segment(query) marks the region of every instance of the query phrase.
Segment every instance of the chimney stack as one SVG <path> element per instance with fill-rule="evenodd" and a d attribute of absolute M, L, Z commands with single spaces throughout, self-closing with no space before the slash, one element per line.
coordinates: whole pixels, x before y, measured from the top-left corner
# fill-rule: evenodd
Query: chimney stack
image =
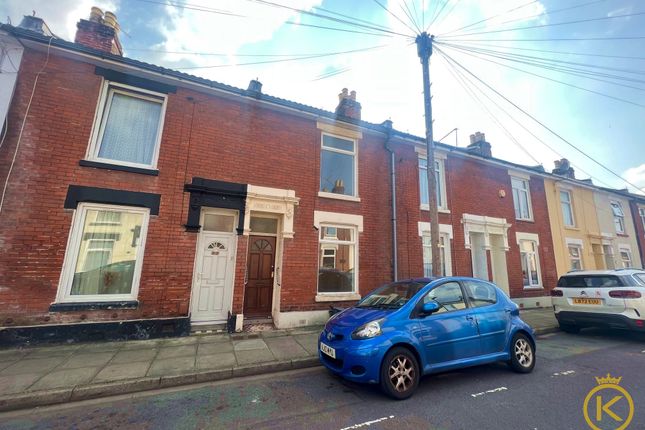
<path fill-rule="evenodd" d="M 487 158 L 491 158 L 492 156 L 491 144 L 485 140 L 485 134 L 478 131 L 474 134 L 470 134 L 470 145 L 468 145 L 467 150 L 472 153 Z"/>
<path fill-rule="evenodd" d="M 569 160 L 565 158 L 554 161 L 555 168 L 552 171 L 552 173 L 558 175 L 573 179 L 575 179 L 575 171 L 571 166 Z"/>
<path fill-rule="evenodd" d="M 53 34 L 47 25 L 42 18 L 36 16 L 32 16 L 24 15 L 22 20 L 18 27 L 21 28 L 39 33 L 49 37 L 53 36 Z"/>
<path fill-rule="evenodd" d="M 247 89 L 247 93 L 252 96 L 258 98 L 261 96 L 262 92 L 262 83 L 257 79 L 250 81 Z"/>
<path fill-rule="evenodd" d="M 348 88 L 343 88 L 339 96 L 339 103 L 335 111 L 337 117 L 343 118 L 347 118 L 357 120 L 361 120 L 361 104 L 356 101 L 356 91 L 348 92 Z"/>
<path fill-rule="evenodd" d="M 92 7 L 89 19 L 81 19 L 77 24 L 77 30 L 75 38 L 75 42 L 98 50 L 116 55 L 123 55 L 122 47 L 118 37 L 118 33 L 120 28 L 114 13 L 107 11 L 104 13 L 99 7 Z"/>

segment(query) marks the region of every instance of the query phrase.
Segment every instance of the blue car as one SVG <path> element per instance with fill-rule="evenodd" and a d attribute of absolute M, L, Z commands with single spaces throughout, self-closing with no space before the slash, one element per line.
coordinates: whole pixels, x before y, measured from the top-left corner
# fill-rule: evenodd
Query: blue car
<path fill-rule="evenodd" d="M 440 278 L 421 278 L 391 283 L 377 289 L 365 297 L 356 305 L 332 316 L 326 324 L 319 338 L 319 357 L 324 366 L 334 373 L 354 382 L 379 384 L 384 392 L 395 399 L 409 398 L 418 386 L 421 375 L 500 361 L 507 362 L 513 370 L 522 373 L 530 373 L 535 365 L 535 340 L 532 328 L 519 318 L 519 308 L 494 284 L 477 279 L 462 277 L 444 277 Z"/>

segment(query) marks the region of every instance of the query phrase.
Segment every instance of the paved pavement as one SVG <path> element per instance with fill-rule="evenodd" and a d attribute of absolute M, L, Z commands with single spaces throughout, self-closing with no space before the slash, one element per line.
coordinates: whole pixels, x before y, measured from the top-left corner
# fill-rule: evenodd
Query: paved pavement
<path fill-rule="evenodd" d="M 318 366 L 317 337 L 322 327 L 308 327 L 299 329 L 267 331 L 256 333 L 202 335 L 179 338 L 138 341 L 93 343 L 19 348 L 0 351 L 0 411 L 82 400 L 155 389 L 314 366 Z M 522 310 L 522 317 L 540 333 L 547 333 L 558 329 L 551 309 Z"/>
<path fill-rule="evenodd" d="M 540 429 L 578 430 L 588 428 L 583 417 L 583 405 L 588 392 L 598 386 L 595 378 L 610 373 L 615 377 L 622 377 L 620 384 L 632 397 L 636 411 L 628 429 L 645 429 L 645 378 L 642 373 L 645 362 L 645 335 L 588 330 L 576 335 L 557 333 L 539 336 L 537 346 L 537 362 L 534 372 L 526 375 L 513 373 L 505 364 L 481 366 L 424 377 L 413 397 L 403 402 L 393 401 L 383 395 L 376 386 L 350 383 L 332 375 L 320 367 L 163 390 L 0 414 L 0 427 L 6 430 L 87 428 L 154 429 L 331 429 L 479 429 L 484 430 L 517 429 L 533 430 Z M 623 396 L 608 408 L 620 418 L 627 419 L 627 402 Z M 604 412 L 598 429 L 616 429 L 620 424 Z M 602 401 L 605 407 L 616 393 L 602 392 Z M 589 414 L 595 420 L 597 403 L 592 398 Z"/>

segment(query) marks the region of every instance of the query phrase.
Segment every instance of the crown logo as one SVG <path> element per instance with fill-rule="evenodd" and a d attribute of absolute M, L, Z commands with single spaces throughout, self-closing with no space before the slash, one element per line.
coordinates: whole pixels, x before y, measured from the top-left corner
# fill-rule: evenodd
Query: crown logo
<path fill-rule="evenodd" d="M 595 377 L 596 381 L 600 385 L 608 384 L 619 385 L 622 379 L 622 377 L 614 378 L 616 377 L 611 377 L 610 373 L 608 373 L 606 377 Z"/>

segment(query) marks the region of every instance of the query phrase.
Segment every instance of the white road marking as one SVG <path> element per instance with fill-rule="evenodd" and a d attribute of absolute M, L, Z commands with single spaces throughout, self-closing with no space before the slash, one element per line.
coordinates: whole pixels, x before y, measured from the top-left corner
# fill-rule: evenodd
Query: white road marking
<path fill-rule="evenodd" d="M 373 424 L 374 424 L 390 419 L 394 418 L 394 415 L 390 415 L 392 416 L 379 418 L 374 420 L 368 421 L 340 429 L 342 430 L 346 430 L 357 429 L 363 427 L 367 427 Z"/>
<path fill-rule="evenodd" d="M 571 370 L 566 370 L 568 371 L 558 372 L 554 373 L 551 377 L 564 376 L 575 374 L 575 371 Z"/>
<path fill-rule="evenodd" d="M 486 394 L 504 391 L 509 389 L 505 388 L 507 387 L 499 387 L 497 388 L 478 393 L 472 394 L 470 395 L 474 398 L 485 395 Z"/>

